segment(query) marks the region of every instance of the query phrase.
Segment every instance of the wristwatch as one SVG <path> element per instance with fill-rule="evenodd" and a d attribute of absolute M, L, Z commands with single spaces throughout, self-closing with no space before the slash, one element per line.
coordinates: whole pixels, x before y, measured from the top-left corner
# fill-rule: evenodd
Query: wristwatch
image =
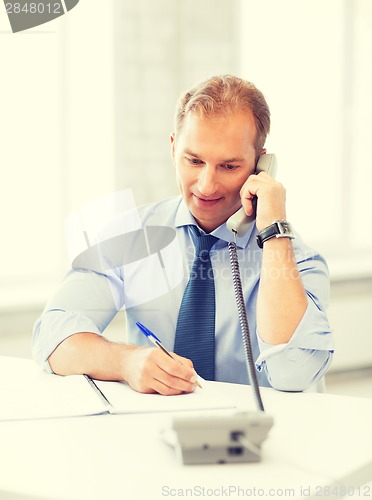
<path fill-rule="evenodd" d="M 292 230 L 290 223 L 284 220 L 280 220 L 278 221 L 274 221 L 271 225 L 267 227 L 257 234 L 256 238 L 258 246 L 263 249 L 263 243 L 268 240 L 274 237 L 279 238 L 288 238 L 292 239 L 295 237 Z"/>

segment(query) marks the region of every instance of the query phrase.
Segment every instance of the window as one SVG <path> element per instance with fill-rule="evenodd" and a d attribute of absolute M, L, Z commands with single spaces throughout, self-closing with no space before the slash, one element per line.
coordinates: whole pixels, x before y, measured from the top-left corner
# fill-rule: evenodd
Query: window
<path fill-rule="evenodd" d="M 114 190 L 114 113 L 113 76 L 114 40 L 112 6 L 108 5 L 101 9 L 97 5 L 95 9 L 82 9 L 78 7 L 68 14 L 47 24 L 28 31 L 12 34 L 5 16 L 0 18 L 2 49 L 1 169 L 0 198 L 2 242 L 0 268 L 0 307 L 42 304 L 61 279 L 68 264 L 63 231 L 63 219 L 68 213 L 87 201 Z"/>
<path fill-rule="evenodd" d="M 252 81 L 265 93 L 272 112 L 272 130 L 267 143 L 268 151 L 277 153 L 279 166 L 278 177 L 288 189 L 288 217 L 306 240 L 326 256 L 333 279 L 372 274 L 372 233 L 364 229 L 369 226 L 369 205 L 372 170 L 368 151 L 372 130 L 372 70 L 369 62 L 372 57 L 372 5 L 369 1 L 309 0 L 298 2 L 294 0 L 265 0 L 261 2 L 241 1 L 241 64 L 243 76 Z"/>

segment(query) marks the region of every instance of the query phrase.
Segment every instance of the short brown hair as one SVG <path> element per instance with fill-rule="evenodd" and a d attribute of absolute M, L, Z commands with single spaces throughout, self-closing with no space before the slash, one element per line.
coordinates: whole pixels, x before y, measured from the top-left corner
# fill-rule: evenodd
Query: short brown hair
<path fill-rule="evenodd" d="M 188 112 L 196 111 L 206 116 L 223 114 L 237 110 L 249 110 L 253 113 L 256 129 L 255 148 L 257 159 L 260 154 L 270 129 L 270 111 L 266 101 L 262 93 L 250 82 L 232 75 L 222 75 L 220 76 L 214 76 L 196 85 L 186 92 L 181 95 L 176 106 L 175 121 L 175 129 L 176 133 L 181 130 L 184 119 Z"/>

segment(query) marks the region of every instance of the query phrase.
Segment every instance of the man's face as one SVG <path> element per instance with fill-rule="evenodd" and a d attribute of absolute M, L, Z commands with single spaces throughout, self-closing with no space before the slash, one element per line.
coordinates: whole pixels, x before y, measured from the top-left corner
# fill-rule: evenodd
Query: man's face
<path fill-rule="evenodd" d="M 255 162 L 255 125 L 252 112 L 233 112 L 223 116 L 204 117 L 192 111 L 185 117 L 181 131 L 171 137 L 172 149 L 172 157 L 176 168 L 177 180 L 180 192 L 189 209 L 202 229 L 206 232 L 210 232 L 227 220 L 241 205 L 239 191 L 250 174 L 254 172 Z"/>

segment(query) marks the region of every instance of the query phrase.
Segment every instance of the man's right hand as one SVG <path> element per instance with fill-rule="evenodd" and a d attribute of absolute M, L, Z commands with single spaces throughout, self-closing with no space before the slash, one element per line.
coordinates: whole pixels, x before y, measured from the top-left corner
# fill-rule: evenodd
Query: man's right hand
<path fill-rule="evenodd" d="M 173 395 L 194 391 L 197 375 L 190 360 L 172 353 L 173 359 L 164 353 L 161 349 L 114 343 L 97 334 L 88 332 L 80 332 L 65 339 L 48 358 L 50 366 L 55 373 L 60 375 L 85 374 L 99 380 L 126 381 L 132 389 L 144 393 L 157 393 L 167 395 Z"/>
<path fill-rule="evenodd" d="M 124 378 L 133 389 L 139 392 L 146 393 L 157 393 L 165 395 L 175 395 L 184 392 L 193 392 L 195 388 L 195 384 L 197 380 L 197 375 L 190 360 L 172 353 L 173 359 L 167 355 L 160 349 L 149 347 L 129 346 L 125 353 L 125 361 L 123 364 L 124 374 Z"/>

